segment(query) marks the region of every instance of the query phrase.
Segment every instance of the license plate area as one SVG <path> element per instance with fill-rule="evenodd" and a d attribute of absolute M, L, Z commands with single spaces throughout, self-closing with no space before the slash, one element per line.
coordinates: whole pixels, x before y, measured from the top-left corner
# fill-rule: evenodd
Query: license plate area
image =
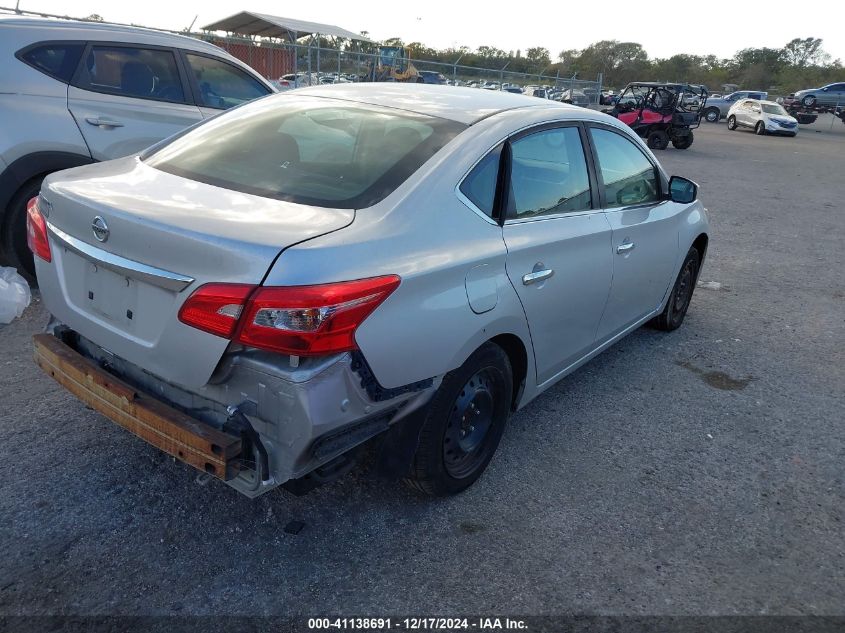
<path fill-rule="evenodd" d="M 81 303 L 87 306 L 90 311 L 110 321 L 121 324 L 122 329 L 133 329 L 132 325 L 137 317 L 138 295 L 138 282 L 132 279 L 89 261 L 85 261 L 85 274 L 84 295 L 81 299 Z"/>

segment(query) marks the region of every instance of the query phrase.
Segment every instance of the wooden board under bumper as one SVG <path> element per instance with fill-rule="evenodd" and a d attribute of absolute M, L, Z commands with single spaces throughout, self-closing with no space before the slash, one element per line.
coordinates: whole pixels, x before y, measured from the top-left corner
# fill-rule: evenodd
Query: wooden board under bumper
<path fill-rule="evenodd" d="M 119 425 L 142 439 L 195 468 L 224 480 L 233 479 L 237 474 L 240 461 L 241 440 L 179 411 L 141 392 L 102 369 L 55 337 L 47 333 L 33 336 L 35 361 L 41 369 L 78 398 Z"/>

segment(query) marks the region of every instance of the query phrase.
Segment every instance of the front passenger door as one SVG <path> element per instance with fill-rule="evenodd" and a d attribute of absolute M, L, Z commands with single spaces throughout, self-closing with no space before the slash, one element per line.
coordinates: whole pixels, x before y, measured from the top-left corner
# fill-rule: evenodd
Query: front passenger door
<path fill-rule="evenodd" d="M 622 132 L 606 127 L 590 126 L 590 133 L 596 157 L 599 185 L 602 189 L 607 219 L 612 229 L 612 239 L 609 251 L 612 262 L 612 285 L 610 295 L 599 328 L 597 340 L 600 345 L 654 313 L 661 304 L 672 279 L 678 255 L 679 232 L 677 226 L 681 206 L 666 199 L 662 193 L 661 177 L 655 165 L 639 146 Z"/>
<path fill-rule="evenodd" d="M 224 110 L 270 93 L 270 89 L 243 70 L 230 63 L 212 56 L 189 51 L 183 51 L 185 61 L 197 102 L 204 118 L 210 118 Z"/>

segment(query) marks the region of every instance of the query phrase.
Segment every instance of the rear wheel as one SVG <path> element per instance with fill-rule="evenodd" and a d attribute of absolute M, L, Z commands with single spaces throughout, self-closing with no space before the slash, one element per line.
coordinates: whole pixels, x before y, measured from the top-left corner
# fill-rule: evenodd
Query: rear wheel
<path fill-rule="evenodd" d="M 711 108 L 706 110 L 704 116 L 705 120 L 711 123 L 718 123 L 721 117 L 720 109 L 715 108 Z"/>
<path fill-rule="evenodd" d="M 664 130 L 656 130 L 649 133 L 647 137 L 647 144 L 650 149 L 657 150 L 664 150 L 668 147 L 670 140 L 669 136 Z"/>
<path fill-rule="evenodd" d="M 29 200 L 39 194 L 43 177 L 38 177 L 28 182 L 14 195 L 9 204 L 6 211 L 2 234 L 2 247 L 9 264 L 17 269 L 31 283 L 35 281 L 35 274 L 33 256 L 27 245 L 26 228 L 26 206 Z"/>
<path fill-rule="evenodd" d="M 727 126 L 729 130 L 734 130 L 737 128 L 737 124 L 736 117 L 732 115 L 728 117 L 727 122 Z"/>
<path fill-rule="evenodd" d="M 655 328 L 665 331 L 673 331 L 681 325 L 687 312 L 693 293 L 698 275 L 700 263 L 700 255 L 695 247 L 691 247 L 685 259 L 663 312 L 649 323 Z"/>
<path fill-rule="evenodd" d="M 677 136 L 672 138 L 672 142 L 673 146 L 677 149 L 687 149 L 692 145 L 694 138 L 693 132 L 690 130 L 686 136 Z"/>
<path fill-rule="evenodd" d="M 766 131 L 765 129 L 765 125 L 763 121 L 758 121 L 758 122 L 755 127 L 755 133 L 758 135 L 765 135 Z"/>
<path fill-rule="evenodd" d="M 486 468 L 497 448 L 509 414 L 513 387 L 512 370 L 508 357 L 500 347 L 492 343 L 486 343 L 469 357 L 461 367 L 447 374 L 429 406 L 412 463 L 408 483 L 422 492 L 437 496 L 443 496 L 461 492 L 477 480 Z"/>

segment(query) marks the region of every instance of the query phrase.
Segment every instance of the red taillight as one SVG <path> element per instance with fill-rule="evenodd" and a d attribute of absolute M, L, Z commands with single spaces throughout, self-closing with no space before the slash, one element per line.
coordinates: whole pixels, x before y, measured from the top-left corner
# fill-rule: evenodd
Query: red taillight
<path fill-rule="evenodd" d="M 209 284 L 201 287 L 188 298 L 179 313 L 180 321 L 214 334 L 235 340 L 248 346 L 298 356 L 321 355 L 357 349 L 354 336 L 357 328 L 400 284 L 399 276 L 391 275 L 352 281 L 310 286 L 273 287 L 257 287 L 229 284 Z"/>
<path fill-rule="evenodd" d="M 39 197 L 37 196 L 29 200 L 26 207 L 27 215 L 26 225 L 27 233 L 27 243 L 29 248 L 34 254 L 47 262 L 51 262 L 51 251 L 48 239 L 46 222 L 39 208 L 38 203 Z"/>
<path fill-rule="evenodd" d="M 197 289 L 185 302 L 180 309 L 178 317 L 182 322 L 204 331 L 226 338 L 231 338 L 248 297 L 254 291 L 255 287 L 250 285 L 234 284 L 207 284 Z"/>

